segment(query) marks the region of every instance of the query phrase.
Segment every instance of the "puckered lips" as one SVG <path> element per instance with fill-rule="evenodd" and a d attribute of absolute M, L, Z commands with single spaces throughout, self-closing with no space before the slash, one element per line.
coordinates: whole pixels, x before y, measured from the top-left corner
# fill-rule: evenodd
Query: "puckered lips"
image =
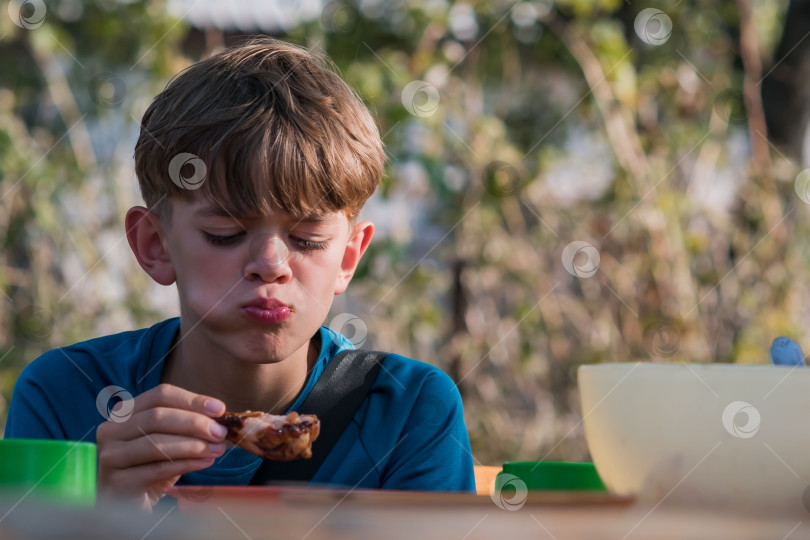
<path fill-rule="evenodd" d="M 257 321 L 270 324 L 279 324 L 288 318 L 293 312 L 292 308 L 279 300 L 274 298 L 257 298 L 242 305 L 241 309 L 244 314 Z"/>

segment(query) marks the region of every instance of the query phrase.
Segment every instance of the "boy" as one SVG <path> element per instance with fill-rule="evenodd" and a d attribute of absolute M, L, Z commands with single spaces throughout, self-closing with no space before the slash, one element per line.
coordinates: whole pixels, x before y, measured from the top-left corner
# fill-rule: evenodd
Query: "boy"
<path fill-rule="evenodd" d="M 130 208 L 125 220 L 128 241 L 141 267 L 160 285 L 177 285 L 181 315 L 146 329 L 103 337 L 48 352 L 26 367 L 15 385 L 5 436 L 97 441 L 99 494 L 131 499 L 149 509 L 175 484 L 248 484 L 263 459 L 239 448 L 225 449 L 225 428 L 213 420 L 228 411 L 258 410 L 276 414 L 297 411 L 334 355 L 353 346 L 345 337 L 322 325 L 334 295 L 344 292 L 373 235 L 373 223 L 357 220 L 358 212 L 377 187 L 383 173 L 384 155 L 378 131 L 368 110 L 340 78 L 307 51 L 271 39 L 258 39 L 195 64 L 174 79 L 145 112 L 135 152 L 136 171 L 146 206 Z M 432 366 L 389 354 L 352 420 L 310 481 L 314 483 L 349 487 L 439 490 L 474 490 L 473 469 L 459 393 L 450 378 Z M 110 411 L 111 395 L 126 399 Z"/>

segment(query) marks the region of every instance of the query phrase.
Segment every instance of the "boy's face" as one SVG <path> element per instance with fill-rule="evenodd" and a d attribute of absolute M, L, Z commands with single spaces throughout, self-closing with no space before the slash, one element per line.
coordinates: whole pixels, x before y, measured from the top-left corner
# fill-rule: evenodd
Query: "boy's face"
<path fill-rule="evenodd" d="M 162 233 L 162 246 L 178 289 L 184 330 L 202 338 L 217 350 L 221 348 L 242 361 L 260 363 L 281 361 L 306 346 L 326 317 L 334 296 L 345 290 L 373 232 L 373 226 L 368 222 L 352 225 L 342 211 L 298 220 L 282 210 L 266 216 L 232 216 L 221 206 L 201 199 L 191 203 L 172 201 L 171 225 Z"/>

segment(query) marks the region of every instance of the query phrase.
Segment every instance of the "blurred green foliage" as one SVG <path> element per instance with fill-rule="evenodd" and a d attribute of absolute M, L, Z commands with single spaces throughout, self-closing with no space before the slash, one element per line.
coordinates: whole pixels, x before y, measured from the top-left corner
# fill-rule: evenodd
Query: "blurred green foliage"
<path fill-rule="evenodd" d="M 324 51 L 376 114 L 390 159 L 387 178 L 375 204 L 400 204 L 410 211 L 404 219 L 385 212 L 387 234 L 370 249 L 346 300 L 339 297 L 335 310 L 354 309 L 370 328 L 370 345 L 438 364 L 453 376 L 461 389 L 475 457 L 485 463 L 541 458 L 586 459 L 575 371 L 580 364 L 614 361 L 766 362 L 769 341 L 782 333 L 799 338 L 808 318 L 806 206 L 793 192 L 798 166 L 773 149 L 766 175 L 752 167 L 740 51 L 739 9 L 733 0 L 666 3 L 658 7 L 671 22 L 671 33 L 659 45 L 648 44 L 634 26 L 643 7 L 618 0 L 422 2 L 329 2 L 321 17 L 287 30 L 280 37 Z M 152 324 L 170 311 L 172 290 L 157 293 L 126 253 L 121 221 L 127 206 L 139 202 L 130 160 L 140 114 L 170 76 L 215 47 L 191 48 L 192 27 L 167 15 L 162 2 L 96 0 L 81 2 L 49 2 L 45 22 L 37 29 L 20 29 L 5 18 L 0 25 L 0 228 L 2 234 L 0 388 L 7 401 L 18 371 L 43 350 L 106 333 Z M 760 55 L 767 66 L 780 32 L 785 1 L 754 4 Z M 578 277 L 564 268 L 565 247 L 576 240 L 589 243 L 599 255 L 598 269 L 591 277 Z M 585 250 L 568 265 L 581 270 L 591 263 Z M 420 92 L 406 93 L 413 81 L 423 81 Z"/>

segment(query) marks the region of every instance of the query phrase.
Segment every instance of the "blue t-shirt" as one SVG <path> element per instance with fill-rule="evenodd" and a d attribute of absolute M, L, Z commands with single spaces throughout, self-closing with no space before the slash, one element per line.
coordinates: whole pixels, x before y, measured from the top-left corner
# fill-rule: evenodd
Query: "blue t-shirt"
<path fill-rule="evenodd" d="M 459 394 L 452 380 L 436 367 L 397 355 L 389 355 L 383 363 L 376 380 L 349 425 L 312 479 L 312 483 L 344 487 L 420 490 L 469 491 L 475 490 L 472 457 Z M 47 352 L 26 367 L 16 382 L 10 406 L 5 432 L 6 438 L 47 438 L 95 442 L 97 426 L 105 421 L 109 391 L 96 403 L 105 387 L 116 386 L 135 396 L 160 384 L 165 358 L 180 328 L 179 318 L 173 318 L 145 329 L 106 336 Z M 262 459 L 239 448 L 232 448 L 206 469 L 184 475 L 179 484 L 247 485 Z M 353 348 L 352 344 L 342 335 L 323 325 L 320 329 L 321 351 L 304 388 L 289 410 L 298 410 L 327 364 L 341 350 Z"/>

